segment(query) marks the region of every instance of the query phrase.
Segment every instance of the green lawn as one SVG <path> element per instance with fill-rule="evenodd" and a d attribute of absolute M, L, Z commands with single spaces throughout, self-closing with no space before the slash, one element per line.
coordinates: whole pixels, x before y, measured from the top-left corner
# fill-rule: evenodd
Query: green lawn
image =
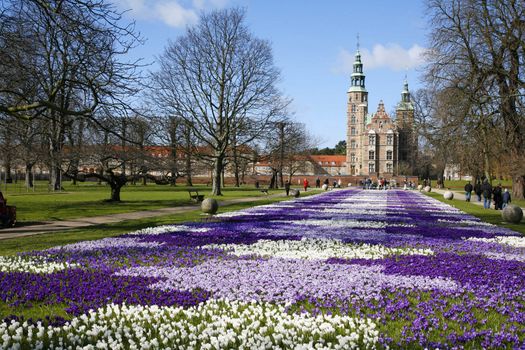
<path fill-rule="evenodd" d="M 109 186 L 93 183 L 84 183 L 74 186 L 68 183 L 64 185 L 64 191 L 53 193 L 36 191 L 34 192 L 18 191 L 15 184 L 9 185 L 7 191 L 2 190 L 9 204 L 17 206 L 17 218 L 20 225 L 28 224 L 41 221 L 59 220 L 129 212 L 179 206 L 191 204 L 186 186 L 165 186 L 150 184 L 146 186 L 138 185 L 128 185 L 123 188 L 121 194 L 122 202 L 118 203 L 107 202 L 110 192 Z M 223 196 L 215 197 L 220 200 L 224 200 L 247 197 L 266 197 L 259 191 L 251 186 L 241 188 L 229 187 L 223 188 Z M 211 196 L 211 187 L 195 186 L 207 198 Z M 283 190 L 270 190 L 270 194 L 283 192 Z M 43 188 L 43 184 L 38 183 L 36 188 Z"/>
<path fill-rule="evenodd" d="M 453 190 L 463 190 L 467 182 L 467 180 L 445 180 L 444 182 L 444 186 Z M 510 189 L 512 186 L 512 180 L 498 180 L 496 179 L 492 181 L 492 185 L 494 186 L 500 183 L 501 183 L 503 187 L 506 187 Z M 437 185 L 436 184 L 435 179 L 432 183 L 433 186 Z M 474 180 L 469 182 L 474 185 L 475 184 Z"/>
<path fill-rule="evenodd" d="M 501 216 L 501 211 L 497 211 L 493 209 L 484 209 L 483 206 L 477 205 L 473 203 L 469 203 L 461 200 L 445 200 L 442 194 L 432 192 L 428 193 L 422 192 L 427 195 L 437 199 L 454 207 L 479 218 L 483 221 L 499 226 L 508 228 L 521 233 L 525 234 L 525 220 L 518 224 L 514 224 L 504 223 Z"/>

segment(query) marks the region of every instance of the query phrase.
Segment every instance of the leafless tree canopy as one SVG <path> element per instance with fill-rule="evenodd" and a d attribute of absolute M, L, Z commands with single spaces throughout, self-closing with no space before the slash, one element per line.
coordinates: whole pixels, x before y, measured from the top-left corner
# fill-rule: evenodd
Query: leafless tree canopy
<path fill-rule="evenodd" d="M 507 149 L 500 156 L 506 157 L 513 177 L 513 191 L 515 198 L 523 198 L 525 191 L 525 119 L 524 115 L 525 91 L 524 59 L 525 55 L 525 2 L 517 0 L 427 0 L 428 12 L 432 31 L 427 80 L 429 84 L 429 90 L 441 95 L 447 94 L 457 104 L 456 109 L 463 109 L 463 113 L 450 112 L 442 125 L 447 128 L 455 123 L 458 133 L 462 132 L 465 137 L 480 135 L 486 137 L 480 130 L 485 129 L 492 124 L 502 131 L 504 147 L 498 149 Z M 492 149 L 498 140 L 491 138 Z M 484 152 L 479 141 L 480 154 Z"/>
<path fill-rule="evenodd" d="M 159 59 L 160 70 L 153 75 L 153 84 L 157 103 L 169 114 L 181 117 L 186 120 L 201 143 L 210 149 L 214 164 L 213 194 L 220 194 L 220 176 L 227 151 L 231 144 L 233 134 L 237 146 L 248 143 L 269 128 L 274 118 L 282 114 L 287 104 L 276 87 L 280 74 L 274 65 L 269 42 L 252 37 L 244 23 L 244 11 L 237 9 L 216 11 L 202 15 L 198 25 L 187 30 L 186 34 L 168 45 L 163 54 Z"/>
<path fill-rule="evenodd" d="M 128 105 L 129 96 L 136 92 L 136 70 L 139 66 L 137 62 L 127 62 L 120 58 L 141 42 L 132 24 L 122 25 L 121 14 L 110 4 L 103 0 L 1 0 L 0 27 L 0 111 L 21 118 L 33 118 L 51 111 L 72 116 L 92 117 L 98 113 L 113 114 Z"/>

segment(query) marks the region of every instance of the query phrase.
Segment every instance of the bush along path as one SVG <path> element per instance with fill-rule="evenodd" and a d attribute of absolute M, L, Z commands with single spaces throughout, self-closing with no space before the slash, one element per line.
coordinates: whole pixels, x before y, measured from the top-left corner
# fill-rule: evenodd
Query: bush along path
<path fill-rule="evenodd" d="M 0 262 L 0 309 L 5 319 L 0 325 L 0 348 L 60 348 L 88 346 L 99 348 L 261 348 L 265 347 L 343 349 L 402 348 L 521 348 L 525 346 L 525 239 L 514 231 L 488 224 L 423 194 L 410 191 L 382 191 L 340 190 L 219 215 L 214 221 L 146 228 L 118 237 L 79 243 L 3 258 Z M 36 310 L 47 310 L 48 314 L 38 314 L 44 321 L 36 321 Z"/>

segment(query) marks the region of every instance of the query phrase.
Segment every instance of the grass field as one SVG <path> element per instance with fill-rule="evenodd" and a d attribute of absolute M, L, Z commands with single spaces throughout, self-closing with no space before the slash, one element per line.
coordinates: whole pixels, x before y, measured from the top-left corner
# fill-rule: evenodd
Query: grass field
<path fill-rule="evenodd" d="M 476 204 L 454 199 L 455 200 L 448 200 L 444 199 L 442 194 L 432 192 L 428 193 L 422 192 L 427 195 L 437 199 L 443 202 L 463 211 L 467 213 L 475 216 L 486 222 L 499 226 L 508 228 L 521 233 L 525 234 L 525 223 L 524 219 L 520 224 L 511 224 L 503 222 L 501 215 L 501 211 L 497 211 L 493 209 L 484 209 L 483 206 L 477 205 Z"/>
<path fill-rule="evenodd" d="M 150 184 L 146 186 L 138 185 L 125 186 L 121 192 L 122 202 L 118 203 L 105 201 L 109 198 L 110 192 L 109 187 L 95 183 L 84 183 L 74 186 L 68 183 L 64 185 L 64 191 L 52 193 L 45 191 L 38 191 L 32 192 L 18 191 L 15 184 L 9 185 L 6 192 L 2 186 L 3 195 L 8 199 L 8 204 L 17 206 L 17 217 L 19 225 L 25 225 L 41 221 L 50 221 L 121 213 L 187 205 L 191 203 L 186 186 L 165 186 Z M 236 188 L 227 186 L 223 191 L 223 196 L 214 197 L 220 200 L 224 200 L 247 197 L 266 197 L 260 191 L 251 187 Z M 211 197 L 211 187 L 195 186 L 206 198 Z M 36 189 L 45 188 L 44 183 L 38 183 Z M 276 193 L 282 193 L 282 190 L 270 190 L 269 194 Z"/>

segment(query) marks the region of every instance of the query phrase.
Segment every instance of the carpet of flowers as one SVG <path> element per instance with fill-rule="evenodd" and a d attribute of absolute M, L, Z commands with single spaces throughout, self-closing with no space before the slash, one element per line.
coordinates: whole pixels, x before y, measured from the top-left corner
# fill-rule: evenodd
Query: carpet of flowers
<path fill-rule="evenodd" d="M 485 223 L 445 204 L 414 191 L 370 191 L 348 189 L 217 215 L 213 220 L 145 229 L 114 238 L 83 242 L 9 257 L 0 257 L 0 305 L 13 310 L 22 310 L 41 305 L 55 305 L 67 312 L 67 319 L 52 315 L 42 320 L 25 319 L 19 315 L 10 315 L 0 322 L 0 349 L 50 348 L 61 349 L 238 349 L 270 348 L 274 349 L 431 348 L 525 348 L 525 239 L 515 232 Z"/>

